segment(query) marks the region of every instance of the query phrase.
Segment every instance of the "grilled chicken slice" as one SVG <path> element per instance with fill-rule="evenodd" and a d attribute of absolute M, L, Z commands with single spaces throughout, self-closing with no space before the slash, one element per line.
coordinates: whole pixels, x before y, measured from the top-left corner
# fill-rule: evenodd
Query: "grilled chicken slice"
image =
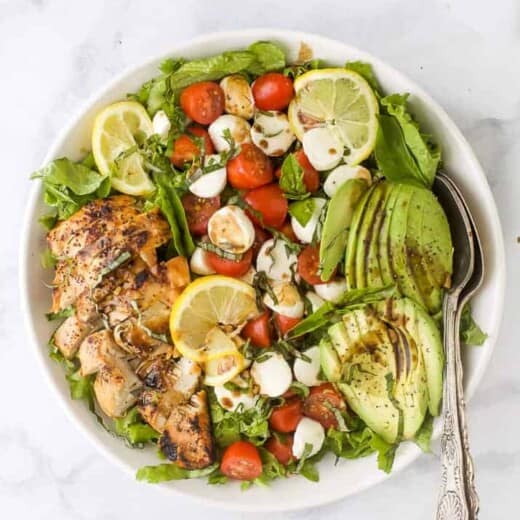
<path fill-rule="evenodd" d="M 74 315 L 69 317 L 58 327 L 53 336 L 54 342 L 57 347 L 66 359 L 70 359 L 74 357 L 81 343 L 88 334 L 95 328 L 95 324 L 85 323 L 79 320 L 76 315 Z"/>
<path fill-rule="evenodd" d="M 163 358 L 159 358 L 152 361 L 145 369 L 139 372 L 143 378 L 146 388 L 141 394 L 138 408 L 144 420 L 157 431 L 163 432 L 166 427 L 167 421 L 175 407 L 188 401 L 199 385 L 201 380 L 201 369 L 197 364 L 186 358 L 180 358 L 177 362 Z"/>
<path fill-rule="evenodd" d="M 79 349 L 78 356 L 80 363 L 80 372 L 83 377 L 97 372 L 105 366 L 114 364 L 116 359 L 121 359 L 126 355 L 123 351 L 119 349 L 115 342 L 111 331 L 107 330 L 102 330 L 89 335 L 81 344 Z"/>
<path fill-rule="evenodd" d="M 138 391 L 141 387 L 142 383 L 125 360 L 113 358 L 110 363 L 103 366 L 98 372 L 93 386 L 96 399 L 102 411 L 108 416 L 112 418 L 121 417 L 137 400 Z"/>
<path fill-rule="evenodd" d="M 169 225 L 157 208 L 146 213 L 140 213 L 136 207 L 135 199 L 125 196 L 116 196 L 107 199 L 97 200 L 87 204 L 69 219 L 50 231 L 47 238 L 50 250 L 59 260 L 56 267 L 53 296 L 52 312 L 57 312 L 72 305 L 80 295 L 98 286 L 105 275 L 112 271 L 118 266 L 132 257 L 140 257 L 152 272 L 156 272 L 157 267 L 156 248 L 166 243 L 170 237 Z"/>
<path fill-rule="evenodd" d="M 159 441 L 162 450 L 168 459 L 187 469 L 202 469 L 213 463 L 215 457 L 214 443 L 211 431 L 211 424 L 205 389 L 200 391 L 191 397 L 190 401 L 179 405 L 174 408 L 167 422 L 166 427 Z"/>

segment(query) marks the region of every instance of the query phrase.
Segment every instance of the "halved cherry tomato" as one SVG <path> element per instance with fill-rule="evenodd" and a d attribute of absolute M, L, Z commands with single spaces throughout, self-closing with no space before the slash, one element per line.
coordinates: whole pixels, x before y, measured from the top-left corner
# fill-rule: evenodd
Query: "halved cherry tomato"
<path fill-rule="evenodd" d="M 288 331 L 290 330 L 300 322 L 302 318 L 294 318 L 275 313 L 274 317 L 276 325 L 282 336 L 285 336 Z"/>
<path fill-rule="evenodd" d="M 193 135 L 204 140 L 204 155 L 210 155 L 216 153 L 211 139 L 207 130 L 201 126 L 197 125 L 190 125 L 187 129 L 188 134 Z"/>
<path fill-rule="evenodd" d="M 252 443 L 245 441 L 237 441 L 229 446 L 224 452 L 221 463 L 220 468 L 223 474 L 230 478 L 240 480 L 252 480 L 260 476 L 263 468 L 261 458 L 257 448 Z"/>
<path fill-rule="evenodd" d="M 278 184 L 270 184 L 249 191 L 243 198 L 255 211 L 261 213 L 262 219 L 261 223 L 253 213 L 249 216 L 257 225 L 278 228 L 282 226 L 287 215 L 288 209 L 288 203 L 283 194 Z"/>
<path fill-rule="evenodd" d="M 337 390 L 329 383 L 325 383 L 318 386 L 312 387 L 308 396 L 305 400 L 303 406 L 303 414 L 319 422 L 326 429 L 339 427 L 335 414 L 330 408 L 331 407 L 341 411 L 346 409 L 346 405 L 344 400 Z"/>
<path fill-rule="evenodd" d="M 273 179 L 273 167 L 269 158 L 256 145 L 249 143 L 245 143 L 240 146 L 240 152 L 226 164 L 227 177 L 230 184 L 237 189 L 253 189 L 270 183 Z"/>
<path fill-rule="evenodd" d="M 255 239 L 252 246 L 253 254 L 255 258 L 264 242 L 271 238 L 271 234 L 259 226 L 255 226 Z"/>
<path fill-rule="evenodd" d="M 315 168 L 312 165 L 302 149 L 301 149 L 293 153 L 303 170 L 303 181 L 306 188 L 309 192 L 313 192 L 318 190 L 320 183 L 320 179 L 319 174 Z M 275 171 L 275 175 L 278 180 L 281 176 L 281 165 Z"/>
<path fill-rule="evenodd" d="M 246 274 L 251 265 L 252 259 L 252 250 L 250 249 L 242 256 L 241 260 L 237 261 L 223 258 L 217 254 L 209 251 L 207 253 L 207 259 L 212 268 L 219 274 L 220 274 L 232 277 L 240 277 Z"/>
<path fill-rule="evenodd" d="M 182 198 L 182 204 L 184 208 L 190 232 L 196 235 L 203 235 L 207 233 L 208 223 L 210 218 L 220 207 L 220 197 L 202 198 L 196 196 L 190 193 L 186 193 Z"/>
<path fill-rule="evenodd" d="M 284 234 L 290 241 L 294 242 L 298 242 L 298 240 L 290 222 L 291 221 L 286 221 L 282 226 L 279 231 Z"/>
<path fill-rule="evenodd" d="M 242 334 L 246 339 L 250 339 L 254 346 L 266 348 L 271 346 L 270 319 L 270 312 L 266 310 L 259 316 L 249 321 L 242 330 Z"/>
<path fill-rule="evenodd" d="M 291 79 L 281 73 L 271 72 L 263 75 L 256 79 L 252 86 L 252 91 L 256 107 L 262 110 L 283 110 L 288 106 L 293 96 L 293 83 Z"/>
<path fill-rule="evenodd" d="M 218 84 L 210 81 L 203 81 L 191 85 L 187 87 L 181 92 L 180 99 L 180 103 L 181 107 L 188 117 L 199 124 L 209 125 L 223 113 L 224 109 L 225 100 L 223 91 Z"/>
<path fill-rule="evenodd" d="M 214 147 L 207 131 L 203 128 L 197 125 L 193 125 L 187 128 L 187 133 L 183 134 L 176 139 L 173 144 L 173 149 L 171 157 L 171 162 L 178 168 L 182 168 L 186 162 L 191 162 L 203 154 L 209 155 L 214 153 Z M 198 137 L 204 140 L 203 150 L 200 142 L 198 144 L 192 136 Z"/>
<path fill-rule="evenodd" d="M 292 398 L 284 404 L 273 409 L 269 419 L 269 423 L 272 429 L 284 433 L 294 432 L 299 422 L 303 416 L 303 404 L 300 398 Z"/>
<path fill-rule="evenodd" d="M 273 435 L 273 436 L 269 438 L 264 447 L 275 456 L 275 457 L 281 464 L 286 465 L 290 463 L 294 458 L 292 451 L 293 441 L 293 435 L 285 435 L 283 439 Z"/>
<path fill-rule="evenodd" d="M 319 246 L 316 246 L 309 245 L 302 250 L 298 257 L 297 269 L 299 274 L 303 280 L 312 285 L 320 284 L 324 283 L 319 274 Z"/>

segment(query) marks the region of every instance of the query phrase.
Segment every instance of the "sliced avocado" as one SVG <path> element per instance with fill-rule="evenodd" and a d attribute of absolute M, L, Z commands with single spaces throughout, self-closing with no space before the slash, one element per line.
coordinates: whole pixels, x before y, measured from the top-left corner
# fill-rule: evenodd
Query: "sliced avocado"
<path fill-rule="evenodd" d="M 348 351 L 350 343 L 351 342 L 345 325 L 343 322 L 339 322 L 329 327 L 328 332 L 330 339 L 332 348 L 334 349 L 341 363 L 345 363 L 348 356 Z"/>
<path fill-rule="evenodd" d="M 422 230 L 425 218 L 427 221 L 430 217 L 427 212 L 429 205 L 425 200 L 430 198 L 431 194 L 428 190 L 418 188 L 415 189 L 410 202 L 408 214 L 407 229 L 405 239 L 406 248 L 409 264 L 415 280 L 420 291 L 427 308 L 430 313 L 434 314 L 441 309 L 443 292 L 427 267 L 427 260 L 424 255 L 424 248 L 422 244 L 423 238 Z"/>
<path fill-rule="evenodd" d="M 378 183 L 375 187 L 370 198 L 367 203 L 359 228 L 357 235 L 357 240 L 355 264 L 355 270 L 356 288 L 362 288 L 367 287 L 367 270 L 369 261 L 368 257 L 371 239 L 375 229 L 375 223 L 378 214 L 381 208 L 384 205 L 385 183 Z"/>
<path fill-rule="evenodd" d="M 433 318 L 420 306 L 408 298 L 396 299 L 378 303 L 374 307 L 380 318 L 386 321 L 394 327 L 405 330 L 409 337 L 413 338 L 419 350 L 421 362 L 424 366 L 425 375 L 428 392 L 428 408 L 432 416 L 439 416 L 442 399 L 444 362 L 444 354 L 440 332 Z"/>
<path fill-rule="evenodd" d="M 387 189 L 388 193 L 384 210 L 383 220 L 381 226 L 378 239 L 378 253 L 380 272 L 382 280 L 384 285 L 390 285 L 395 283 L 395 281 L 390 262 L 389 245 L 389 234 L 391 218 L 398 198 L 398 185 L 393 183 L 387 182 Z"/>
<path fill-rule="evenodd" d="M 368 185 L 364 180 L 358 179 L 350 179 L 340 186 L 340 187 L 329 202 L 322 232 L 320 248 L 320 259 L 321 277 L 323 281 L 328 281 L 344 255 L 349 230 L 355 210 L 362 196 L 368 190 Z"/>
<path fill-rule="evenodd" d="M 363 217 L 366 205 L 371 196 L 376 185 L 373 185 L 361 198 L 354 212 L 351 223 L 347 241 L 347 246 L 345 252 L 345 269 L 347 288 L 351 289 L 356 287 L 356 279 L 355 275 L 357 238 L 359 230 L 359 226 Z"/>
<path fill-rule="evenodd" d="M 407 229 L 408 213 L 411 199 L 416 188 L 409 185 L 402 184 L 397 187 L 397 200 L 391 217 L 390 226 L 388 237 L 388 243 L 391 268 L 400 291 L 403 295 L 411 298 L 425 307 L 425 303 L 415 280 L 414 275 L 409 262 L 405 240 Z"/>
<path fill-rule="evenodd" d="M 340 381 L 341 377 L 342 365 L 338 356 L 330 340 L 325 337 L 321 339 L 319 346 L 320 350 L 320 362 L 321 368 L 327 380 L 331 382 L 336 382 Z"/>

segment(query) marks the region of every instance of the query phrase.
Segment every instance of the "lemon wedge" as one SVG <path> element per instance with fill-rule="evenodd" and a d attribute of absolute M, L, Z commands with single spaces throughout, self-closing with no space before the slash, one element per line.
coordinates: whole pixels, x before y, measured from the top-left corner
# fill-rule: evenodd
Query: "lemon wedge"
<path fill-rule="evenodd" d="M 289 122 L 295 135 L 302 141 L 305 133 L 312 129 L 324 128 L 344 146 L 344 159 L 347 164 L 357 164 L 368 157 L 374 149 L 378 125 L 377 115 L 379 111 L 378 103 L 375 94 L 365 79 L 355 72 L 340 67 L 309 71 L 298 77 L 294 82 L 295 98 L 291 101 L 288 111 Z"/>
<path fill-rule="evenodd" d="M 97 116 L 95 120 L 92 135 L 92 150 L 96 164 L 101 174 L 106 176 L 111 175 L 113 188 L 123 193 L 136 196 L 144 196 L 153 192 L 155 188 L 144 168 L 142 157 L 137 152 L 128 153 L 135 146 L 143 142 L 154 133 L 152 122 L 144 107 L 140 103 L 133 101 L 125 101 L 112 104 L 103 109 Z"/>
<path fill-rule="evenodd" d="M 256 302 L 256 294 L 254 288 L 241 280 L 221 275 L 212 275 L 199 278 L 188 285 L 172 307 L 170 318 L 170 329 L 172 340 L 181 354 L 194 361 L 203 362 L 211 358 L 214 353 L 213 349 L 207 347 L 213 344 L 211 333 L 217 326 L 225 336 L 225 331 L 237 328 L 248 320 L 259 314 Z"/>

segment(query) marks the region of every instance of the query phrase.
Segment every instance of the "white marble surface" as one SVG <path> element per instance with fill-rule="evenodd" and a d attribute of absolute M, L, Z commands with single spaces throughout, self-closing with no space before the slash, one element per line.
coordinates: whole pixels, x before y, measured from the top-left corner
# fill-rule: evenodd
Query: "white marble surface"
<path fill-rule="evenodd" d="M 2 161 L 0 218 L 4 238 L 0 242 L 0 395 L 2 399 L 0 425 L 0 517 L 20 519 L 137 519 L 169 516 L 193 518 L 243 518 L 239 515 L 211 510 L 184 499 L 167 496 L 152 487 L 136 483 L 103 459 L 66 419 L 38 371 L 22 326 L 17 285 L 17 246 L 24 206 L 30 186 L 28 175 L 39 164 L 58 131 L 89 96 L 116 73 L 150 55 L 166 52 L 174 42 L 209 31 L 258 26 L 284 27 L 320 33 L 361 47 L 388 61 L 426 88 L 449 112 L 473 146 L 486 171 L 495 196 L 503 224 L 508 258 L 508 289 L 504 322 L 494 358 L 468 411 L 482 503 L 482 519 L 518 518 L 517 497 L 520 481 L 520 454 L 519 447 L 520 349 L 518 345 L 518 291 L 520 287 L 520 224 L 520 5 L 517 0 L 432 0 L 425 2 L 414 0 L 322 0 L 318 2 L 267 0 L 262 2 L 226 1 L 119 0 L 103 1 L 0 0 L 0 145 Z M 410 468 L 381 485 L 359 495 L 323 508 L 274 517 L 306 518 L 432 519 L 438 484 L 438 460 L 434 457 L 423 457 Z"/>

